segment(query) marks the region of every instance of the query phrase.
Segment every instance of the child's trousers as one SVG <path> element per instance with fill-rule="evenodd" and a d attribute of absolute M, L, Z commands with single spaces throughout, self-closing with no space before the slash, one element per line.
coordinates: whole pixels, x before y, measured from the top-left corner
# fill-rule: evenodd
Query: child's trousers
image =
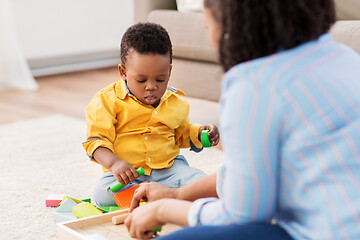
<path fill-rule="evenodd" d="M 138 178 L 133 182 L 128 184 L 118 191 L 114 193 L 108 188 L 117 182 L 117 181 L 111 172 L 105 172 L 95 185 L 93 197 L 94 202 L 99 206 L 117 206 L 113 198 L 116 193 L 123 191 L 129 188 L 141 183 L 145 181 L 152 182 L 157 182 L 165 186 L 172 188 L 177 188 L 187 184 L 201 178 L 207 175 L 199 169 L 194 168 L 190 167 L 187 161 L 184 156 L 180 155 L 174 159 L 174 163 L 170 168 L 164 169 L 152 169 L 150 176 L 144 175 Z"/>

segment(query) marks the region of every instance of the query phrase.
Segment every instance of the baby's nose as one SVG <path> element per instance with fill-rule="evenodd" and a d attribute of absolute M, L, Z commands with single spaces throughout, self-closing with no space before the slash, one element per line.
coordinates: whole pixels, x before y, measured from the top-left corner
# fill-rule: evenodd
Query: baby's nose
<path fill-rule="evenodd" d="M 156 84 L 155 84 L 150 83 L 146 85 L 146 90 L 151 91 L 158 89 L 157 88 Z"/>

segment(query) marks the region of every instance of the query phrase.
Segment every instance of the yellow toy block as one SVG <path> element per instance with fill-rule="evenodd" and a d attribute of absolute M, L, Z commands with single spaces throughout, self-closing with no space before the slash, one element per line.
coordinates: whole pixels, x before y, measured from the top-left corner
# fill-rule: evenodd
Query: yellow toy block
<path fill-rule="evenodd" d="M 77 199 L 73 198 L 66 195 L 64 195 L 62 200 L 59 204 L 59 207 L 66 199 L 70 198 L 76 203 L 81 203 L 84 201 Z"/>
<path fill-rule="evenodd" d="M 98 215 L 102 214 L 102 212 L 94 206 L 91 204 L 87 202 L 83 202 L 78 204 L 72 208 L 72 212 L 76 217 L 80 218 L 87 217 L 91 216 Z"/>

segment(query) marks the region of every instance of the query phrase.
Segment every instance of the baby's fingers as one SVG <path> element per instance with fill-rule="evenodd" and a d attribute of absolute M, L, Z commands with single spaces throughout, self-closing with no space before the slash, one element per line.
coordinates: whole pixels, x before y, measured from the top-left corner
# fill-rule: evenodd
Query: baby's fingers
<path fill-rule="evenodd" d="M 212 146 L 216 146 L 219 142 L 220 137 L 219 139 L 219 133 L 216 133 L 215 136 L 214 136 L 209 139 L 211 143 Z"/>
<path fill-rule="evenodd" d="M 130 180 L 126 172 L 122 173 L 120 175 L 122 182 L 120 181 L 118 181 L 122 184 L 127 184 L 131 181 Z"/>
<path fill-rule="evenodd" d="M 125 172 L 127 177 L 131 183 L 132 182 L 138 177 L 138 174 L 134 168 L 131 168 L 129 169 Z"/>

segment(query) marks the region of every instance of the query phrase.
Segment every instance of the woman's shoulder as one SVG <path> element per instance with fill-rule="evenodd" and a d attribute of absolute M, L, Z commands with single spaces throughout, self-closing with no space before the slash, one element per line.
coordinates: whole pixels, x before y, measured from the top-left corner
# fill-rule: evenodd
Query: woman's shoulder
<path fill-rule="evenodd" d="M 291 49 L 281 50 L 274 54 L 249 61 L 236 65 L 225 74 L 225 81 L 230 81 L 236 79 L 241 79 L 252 82 L 261 86 L 278 84 L 282 85 L 301 75 L 306 71 L 308 71 L 317 66 L 321 61 L 323 59 L 337 51 L 342 47 L 333 40 L 330 34 L 324 34 L 315 40 L 307 42 Z"/>

